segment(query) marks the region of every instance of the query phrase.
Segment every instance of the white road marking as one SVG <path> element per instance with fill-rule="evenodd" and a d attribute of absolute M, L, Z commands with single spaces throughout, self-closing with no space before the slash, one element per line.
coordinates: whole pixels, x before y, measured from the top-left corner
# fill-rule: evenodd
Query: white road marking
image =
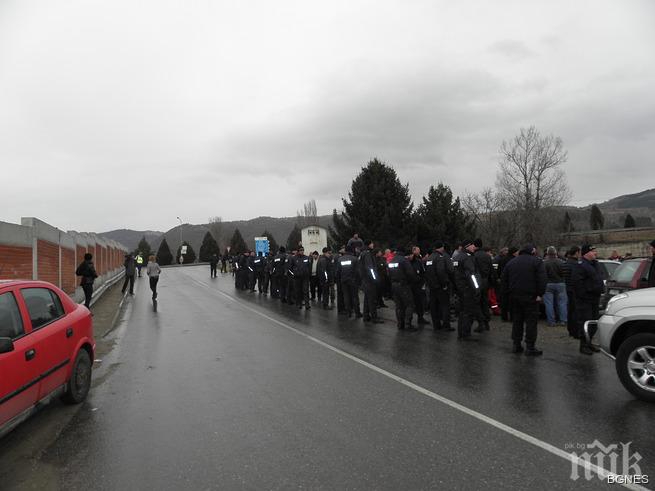
<path fill-rule="evenodd" d="M 505 424 L 481 413 L 460 404 L 372 364 L 299 330 L 260 311 L 241 302 L 237 298 L 222 291 L 214 289 L 207 283 L 191 278 L 196 283 L 207 288 L 211 291 L 219 294 L 243 308 L 252 312 L 276 324 L 336 353 L 420 393 L 496 428 L 572 463 L 574 462 L 579 466 L 596 474 L 607 483 L 608 476 L 613 475 L 611 471 L 591 463 L 539 439 Z M 648 491 L 648 488 L 633 484 L 620 484 L 627 489 L 642 491 Z"/>

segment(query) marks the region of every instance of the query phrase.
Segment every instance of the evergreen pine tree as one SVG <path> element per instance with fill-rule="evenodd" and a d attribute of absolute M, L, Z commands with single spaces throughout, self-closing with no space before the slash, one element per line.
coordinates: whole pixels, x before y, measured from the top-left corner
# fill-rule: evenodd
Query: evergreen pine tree
<path fill-rule="evenodd" d="M 394 168 L 373 158 L 360 172 L 353 181 L 347 200 L 342 200 L 344 210 L 339 216 L 335 210 L 333 214 L 334 227 L 330 227 L 331 238 L 334 243 L 345 244 L 355 231 L 363 239 L 369 239 L 383 243 L 403 243 L 409 241 L 414 234 L 412 216 L 413 206 L 409 192 L 408 184 L 402 185 Z"/>
<path fill-rule="evenodd" d="M 164 238 L 161 243 L 158 249 L 156 257 L 157 261 L 160 266 L 165 266 L 169 265 L 173 263 L 173 257 L 168 244 L 165 238 Z"/>
<path fill-rule="evenodd" d="M 598 206 L 594 204 L 591 208 L 590 225 L 592 230 L 599 230 L 603 229 L 604 223 L 604 218 Z"/>
<path fill-rule="evenodd" d="M 298 249 L 297 248 L 302 239 L 301 229 L 296 224 L 290 233 L 288 237 L 286 242 L 287 246 L 286 247 L 288 252 Z"/>
<path fill-rule="evenodd" d="M 217 242 L 209 231 L 205 233 L 199 252 L 199 262 L 209 262 L 213 254 L 220 255 L 220 249 Z"/>
<path fill-rule="evenodd" d="M 196 254 L 191 245 L 187 241 L 183 241 L 182 245 L 178 248 L 177 253 L 178 262 L 181 255 L 181 247 L 183 246 L 187 246 L 187 250 L 184 256 L 183 264 L 190 264 L 196 262 Z"/>
<path fill-rule="evenodd" d="M 136 250 L 133 255 L 141 254 L 146 262 L 151 254 L 153 254 L 152 248 L 145 238 L 144 235 L 139 242 Z"/>
<path fill-rule="evenodd" d="M 247 250 L 247 246 L 238 228 L 236 228 L 232 237 L 230 241 L 230 253 L 232 256 L 237 255 L 243 253 Z"/>
<path fill-rule="evenodd" d="M 443 241 L 452 247 L 460 240 L 475 235 L 475 226 L 473 218 L 462 208 L 459 197 L 453 200 L 453 195 L 449 186 L 439 183 L 436 188 L 430 185 L 427 196 L 422 198 L 422 202 L 416 210 L 415 217 L 417 243 L 422 247 L 431 248 L 435 241 Z"/>
<path fill-rule="evenodd" d="M 279 250 L 279 246 L 272 234 L 266 230 L 262 233 L 262 237 L 267 237 L 269 242 L 269 250 L 271 254 L 277 254 L 278 250 Z"/>
<path fill-rule="evenodd" d="M 624 228 L 632 228 L 636 227 L 636 223 L 634 218 L 633 218 L 631 214 L 627 214 L 624 224 Z"/>

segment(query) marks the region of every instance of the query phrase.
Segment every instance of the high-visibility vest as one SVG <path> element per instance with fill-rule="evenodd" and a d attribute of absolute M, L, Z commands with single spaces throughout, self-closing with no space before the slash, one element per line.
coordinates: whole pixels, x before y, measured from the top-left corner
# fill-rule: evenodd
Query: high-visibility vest
<path fill-rule="evenodd" d="M 141 265 L 142 263 L 143 265 L 143 257 L 139 255 L 136 260 L 137 264 Z"/>

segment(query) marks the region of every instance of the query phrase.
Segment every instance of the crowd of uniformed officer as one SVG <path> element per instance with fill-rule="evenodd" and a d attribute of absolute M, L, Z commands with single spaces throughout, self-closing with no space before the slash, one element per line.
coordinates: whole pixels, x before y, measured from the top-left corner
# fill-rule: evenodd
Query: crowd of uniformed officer
<path fill-rule="evenodd" d="M 339 314 L 349 317 L 363 318 L 365 322 L 382 323 L 377 310 L 385 306 L 384 298 L 393 298 L 398 329 L 416 331 L 429 322 L 423 316 L 429 312 L 434 330 L 456 331 L 459 340 L 475 340 L 471 331 L 479 333 L 489 330 L 490 315 L 489 288 L 498 293 L 500 309 L 504 320 L 512 320 L 513 352 L 536 356 L 543 353 L 536 346 L 539 304 L 547 286 L 543 262 L 531 244 L 520 248 L 505 248 L 494 259 L 490 247 L 484 247 L 479 239 L 461 241 L 450 257 L 443 242 L 436 242 L 428 254 L 423 254 L 417 245 L 406 251 L 403 247 L 382 251 L 370 240 L 363 241 L 356 234 L 335 254 L 327 247 L 308 256 L 301 245 L 289 252 L 282 246 L 276 254 L 260 255 L 248 251 L 233 258 L 232 268 L 236 288 L 265 294 L 300 309 L 311 310 L 310 295 L 325 310 L 337 308 Z M 597 299 L 587 300 L 584 294 L 585 288 L 597 294 L 599 280 L 584 261 L 580 261 L 573 274 L 580 294 L 580 312 L 576 337 L 581 337 L 582 353 L 593 349 L 581 336 L 581 326 L 585 319 L 594 319 L 594 312 L 586 312 Z M 451 327 L 451 309 L 455 312 L 458 328 Z M 363 293 L 363 309 L 360 303 L 360 289 Z"/>
<path fill-rule="evenodd" d="M 289 252 L 282 246 L 277 254 L 259 255 L 250 250 L 232 259 L 236 288 L 265 294 L 301 309 L 311 309 L 310 296 L 324 309 L 337 308 L 339 314 L 349 317 L 363 318 L 365 322 L 383 323 L 377 311 L 385 306 L 384 298 L 393 298 L 396 309 L 397 327 L 402 330 L 417 330 L 430 322 L 425 319 L 425 312 L 429 312 L 435 330 L 455 331 L 451 324 L 451 296 L 454 290 L 458 292 L 459 304 L 458 338 L 470 338 L 471 322 L 479 320 L 478 332 L 488 328 L 488 313 L 486 321 L 482 313 L 480 296 L 489 279 L 478 272 L 485 269 L 472 262 L 473 241 L 468 241 L 455 253 L 460 260 L 453 261 L 446 251 L 443 243 L 436 243 L 431 253 L 422 255 L 420 248 L 415 246 L 408 250 L 398 246 L 392 251 L 382 251 L 370 240 L 363 241 L 356 234 L 335 255 L 327 246 L 319 255 L 317 251 L 308 256 L 301 245 Z M 363 305 L 360 304 L 360 291 L 363 291 Z M 471 273 L 475 276 L 476 283 L 472 283 Z M 490 258 L 488 273 L 492 271 Z"/>

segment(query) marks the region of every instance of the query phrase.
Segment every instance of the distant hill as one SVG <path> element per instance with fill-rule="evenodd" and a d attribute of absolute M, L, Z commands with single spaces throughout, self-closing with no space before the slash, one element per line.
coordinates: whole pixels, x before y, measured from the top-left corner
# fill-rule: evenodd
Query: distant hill
<path fill-rule="evenodd" d="M 177 226 L 165 232 L 153 231 L 138 231 L 122 229 L 102 233 L 102 235 L 122 243 L 131 250 L 135 250 L 143 235 L 154 250 L 157 250 L 163 239 L 165 237 L 172 251 L 176 252 L 181 240 L 190 243 L 197 255 L 206 232 L 210 230 L 210 224 L 195 225 L 191 224 L 184 224 L 181 226 Z M 285 244 L 289 234 L 297 222 L 297 217 L 286 217 L 278 218 L 263 216 L 254 219 L 241 221 L 222 222 L 221 237 L 217 239 L 222 251 L 229 242 L 236 228 L 239 229 L 247 245 L 254 248 L 254 237 L 260 236 L 266 229 L 280 245 Z M 326 228 L 332 224 L 332 215 L 318 216 L 318 224 Z"/>
<path fill-rule="evenodd" d="M 648 209 L 655 212 L 655 188 L 638 193 L 620 196 L 600 204 L 599 205 L 600 209 L 610 209 L 614 210 L 621 209 Z"/>

